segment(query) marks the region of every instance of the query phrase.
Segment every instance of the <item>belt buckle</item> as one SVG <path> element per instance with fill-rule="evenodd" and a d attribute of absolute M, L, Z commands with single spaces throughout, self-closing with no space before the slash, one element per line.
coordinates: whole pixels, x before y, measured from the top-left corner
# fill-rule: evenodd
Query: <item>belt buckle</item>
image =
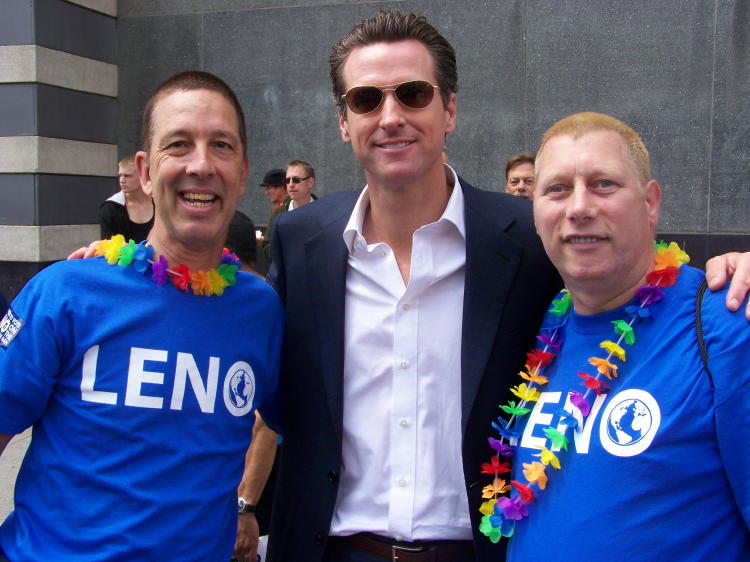
<path fill-rule="evenodd" d="M 398 562 L 399 558 L 399 552 L 402 552 L 414 554 L 420 553 L 424 551 L 424 548 L 421 546 L 410 547 L 393 544 L 391 546 L 392 562 Z"/>

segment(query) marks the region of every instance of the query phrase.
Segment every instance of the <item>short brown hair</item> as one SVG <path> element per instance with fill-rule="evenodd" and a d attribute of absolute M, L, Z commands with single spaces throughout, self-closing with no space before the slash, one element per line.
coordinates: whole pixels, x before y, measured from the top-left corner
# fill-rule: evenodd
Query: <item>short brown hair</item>
<path fill-rule="evenodd" d="M 505 174 L 506 180 L 511 169 L 520 164 L 525 163 L 535 164 L 535 155 L 527 152 L 521 152 L 509 158 L 506 163 L 505 170 Z"/>
<path fill-rule="evenodd" d="M 581 112 L 567 117 L 555 123 L 544 134 L 537 156 L 541 154 L 546 143 L 553 137 L 563 135 L 577 139 L 588 133 L 598 131 L 612 131 L 618 134 L 623 141 L 627 157 L 643 185 L 652 179 L 649 154 L 639 135 L 633 129 L 623 122 L 611 116 L 605 114 L 592 112 Z"/>
<path fill-rule="evenodd" d="M 345 63 L 349 55 L 354 49 L 381 42 L 390 43 L 413 39 L 422 42 L 431 54 L 443 104 L 447 106 L 450 94 L 458 91 L 455 51 L 451 44 L 431 25 L 427 22 L 425 17 L 412 14 L 404 14 L 398 11 L 380 11 L 377 15 L 357 25 L 333 46 L 329 59 L 332 88 L 334 99 L 341 111 L 345 112 L 346 107 L 341 97 L 345 94 L 342 72 Z"/>
<path fill-rule="evenodd" d="M 118 163 L 118 167 L 124 167 L 130 165 L 135 165 L 135 154 L 131 154 L 131 155 L 126 156 L 119 161 Z"/>
<path fill-rule="evenodd" d="M 305 168 L 305 174 L 310 177 L 315 178 L 315 172 L 312 166 L 308 162 L 300 160 L 291 160 L 286 165 L 286 170 L 291 166 L 299 166 Z"/>
<path fill-rule="evenodd" d="M 177 91 L 186 91 L 203 89 L 217 92 L 226 98 L 235 109 L 238 125 L 238 132 L 244 153 L 247 153 L 247 141 L 245 119 L 243 111 L 236 96 L 230 87 L 222 80 L 216 76 L 206 72 L 193 70 L 180 73 L 168 79 L 159 86 L 149 99 L 143 111 L 141 130 L 141 147 L 147 154 L 150 150 L 152 135 L 152 117 L 154 108 L 157 102 L 162 98 Z"/>

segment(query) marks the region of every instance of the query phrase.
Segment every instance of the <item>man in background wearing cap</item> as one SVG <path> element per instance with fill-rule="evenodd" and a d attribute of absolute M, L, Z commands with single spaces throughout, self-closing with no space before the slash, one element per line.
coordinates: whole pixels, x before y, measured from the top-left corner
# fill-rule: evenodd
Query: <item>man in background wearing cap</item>
<path fill-rule="evenodd" d="M 282 169 L 272 169 L 266 173 L 260 186 L 264 187 L 267 196 L 269 201 L 272 205 L 272 210 L 275 210 L 283 203 L 287 196 L 285 185 L 285 171 Z"/>

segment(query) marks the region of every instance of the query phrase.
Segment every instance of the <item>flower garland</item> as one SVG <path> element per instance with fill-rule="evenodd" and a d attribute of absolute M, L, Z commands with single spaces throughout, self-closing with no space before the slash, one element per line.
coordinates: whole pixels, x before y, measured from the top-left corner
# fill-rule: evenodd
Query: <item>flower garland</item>
<path fill-rule="evenodd" d="M 103 255 L 110 265 L 128 266 L 132 265 L 135 270 L 145 275 L 151 268 L 151 277 L 160 287 L 170 278 L 175 288 L 187 292 L 190 287 L 195 295 L 213 296 L 223 294 L 225 288 L 236 285 L 236 275 L 240 262 L 236 255 L 230 252 L 225 248 L 222 253 L 221 264 L 216 268 L 207 271 L 201 270 L 193 272 L 185 264 L 180 264 L 172 269 L 169 268 L 167 258 L 163 255 L 159 255 L 156 259 L 154 250 L 152 246 L 147 246 L 145 241 L 136 244 L 132 239 L 126 243 L 123 235 L 115 235 L 111 239 L 100 241 L 96 247 L 95 255 Z"/>
<path fill-rule="evenodd" d="M 500 408 L 511 417 L 505 421 L 501 416 L 491 423 L 501 438 L 488 437 L 489 445 L 495 452 L 488 463 L 482 463 L 482 474 L 493 475 L 493 482 L 482 489 L 481 519 L 479 530 L 495 544 L 502 537 L 511 537 L 515 531 L 515 522 L 528 516 L 528 506 L 535 498 L 534 487 L 544 491 L 548 481 L 547 468 L 561 469 L 560 461 L 554 451 L 567 450 L 569 439 L 552 425 L 542 429 L 551 446 L 539 448 L 538 461 L 522 464 L 525 483 L 514 480 L 508 483 L 499 475 L 512 472 L 510 460 L 517 442 L 520 435 L 511 428 L 515 420 L 526 415 L 532 410 L 526 404 L 539 400 L 541 393 L 538 389 L 549 381 L 542 373 L 543 369 L 549 365 L 560 351 L 563 342 L 557 331 L 565 323 L 572 300 L 570 293 L 564 289 L 559 298 L 553 300 L 549 312 L 559 317 L 561 322 L 552 328 L 544 329 L 537 338 L 544 348 L 531 350 L 527 355 L 526 369 L 518 374 L 525 381 L 509 389 L 520 401 L 511 400 Z M 592 391 L 598 396 L 611 387 L 603 380 L 611 381 L 618 376 L 618 366 L 614 361 L 626 362 L 626 353 L 621 344 L 631 345 L 635 343 L 634 325 L 638 320 L 650 317 L 649 307 L 663 298 L 663 288 L 674 285 L 681 265 L 689 261 L 689 256 L 674 243 L 657 242 L 655 246 L 656 253 L 654 270 L 646 276 L 646 284 L 635 293 L 641 304 L 625 307 L 630 320 L 616 320 L 612 322 L 618 341 L 604 340 L 599 346 L 607 353 L 606 358 L 590 357 L 588 361 L 596 370 L 596 374 L 578 373 L 586 390 L 584 394 L 574 390 L 569 391 L 570 402 L 580 413 L 584 421 L 592 409 L 587 399 Z M 574 430 L 582 429 L 576 417 L 568 411 L 560 410 L 560 423 Z M 517 495 L 510 497 L 510 491 L 515 488 Z"/>

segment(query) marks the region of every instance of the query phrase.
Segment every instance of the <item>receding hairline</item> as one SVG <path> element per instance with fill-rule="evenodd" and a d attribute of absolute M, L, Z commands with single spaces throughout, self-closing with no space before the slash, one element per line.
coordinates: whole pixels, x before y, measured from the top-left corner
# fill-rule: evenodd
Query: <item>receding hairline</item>
<path fill-rule="evenodd" d="M 207 72 L 195 70 L 185 71 L 169 78 L 159 85 L 148 100 L 144 108 L 141 121 L 141 140 L 142 148 L 146 153 L 150 151 L 153 134 L 153 112 L 157 104 L 167 96 L 182 91 L 186 92 L 203 90 L 216 92 L 225 98 L 233 108 L 237 122 L 237 130 L 244 153 L 247 154 L 247 141 L 246 122 L 243 109 L 235 93 L 230 86 L 219 77 Z"/>

